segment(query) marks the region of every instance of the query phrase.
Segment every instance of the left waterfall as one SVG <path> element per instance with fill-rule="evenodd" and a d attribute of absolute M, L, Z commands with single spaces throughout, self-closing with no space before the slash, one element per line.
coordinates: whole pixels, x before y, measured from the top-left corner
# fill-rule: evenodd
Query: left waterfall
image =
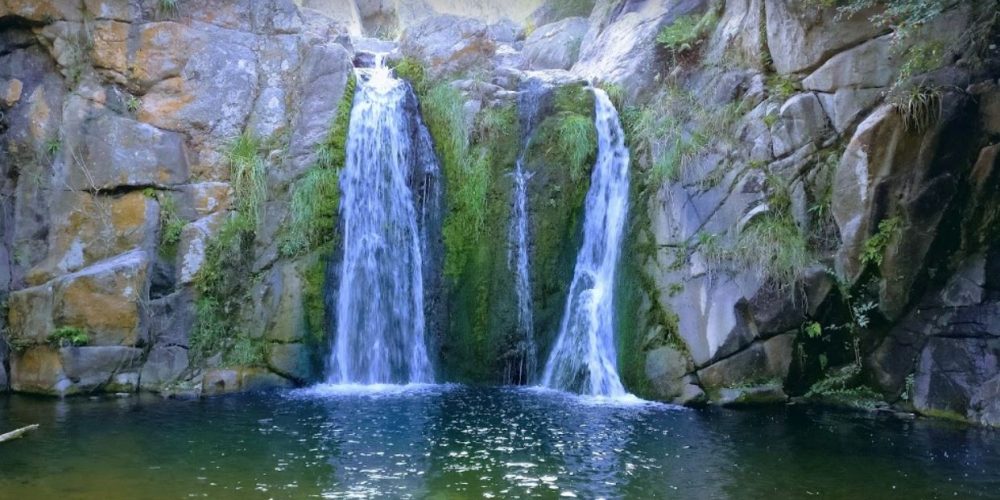
<path fill-rule="evenodd" d="M 407 84 L 394 76 L 381 57 L 376 57 L 375 68 L 357 69 L 357 88 L 352 109 L 346 149 L 346 162 L 341 178 L 341 217 L 343 225 L 343 258 L 336 302 L 336 323 L 334 343 L 329 363 L 328 382 L 341 384 L 386 384 L 431 383 L 433 378 L 425 337 L 423 249 L 417 204 L 409 182 L 420 135 L 413 132 L 413 121 L 407 112 L 406 104 L 410 91 Z"/>

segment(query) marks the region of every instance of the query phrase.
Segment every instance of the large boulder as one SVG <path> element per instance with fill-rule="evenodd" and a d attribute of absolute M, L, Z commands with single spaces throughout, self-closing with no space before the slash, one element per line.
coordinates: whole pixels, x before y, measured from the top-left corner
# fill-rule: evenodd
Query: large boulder
<path fill-rule="evenodd" d="M 706 0 L 671 0 L 660 2 L 625 2 L 624 6 L 610 0 L 600 0 L 596 5 L 590 18 L 590 27 L 582 43 L 579 60 L 573 67 L 573 72 L 583 77 L 621 84 L 632 99 L 649 90 L 657 78 L 657 44 L 655 40 L 661 29 L 685 15 L 703 13 L 708 5 Z"/>
<path fill-rule="evenodd" d="M 948 415 L 964 419 L 970 406 L 987 382 L 1000 375 L 1000 366 L 997 361 L 1000 356 L 1000 339 L 950 338 L 931 338 L 922 352 L 918 365 L 915 378 L 913 402 L 918 411 L 932 415 Z M 977 402 L 979 407 L 986 409 L 980 396 Z"/>
<path fill-rule="evenodd" d="M 62 148 L 63 160 L 65 167 L 65 186 L 74 190 L 111 190 L 126 186 L 159 186 L 168 187 L 186 182 L 188 175 L 188 160 L 184 136 L 178 133 L 166 131 L 111 112 L 104 108 L 93 105 L 81 97 L 72 97 L 66 110 L 65 143 Z"/>
<path fill-rule="evenodd" d="M 578 17 L 572 17 L 538 28 L 526 39 L 522 54 L 522 67 L 529 70 L 552 69 L 570 69 L 576 61 L 578 57 L 582 40 L 588 29 L 588 22 L 586 18 Z"/>
<path fill-rule="evenodd" d="M 835 54 L 870 39 L 887 30 L 870 21 L 870 17 L 878 11 L 874 9 L 866 9 L 854 15 L 839 19 L 836 7 L 822 8 L 807 2 L 792 0 L 765 0 L 767 40 L 775 69 L 782 74 L 801 72 L 818 66 Z"/>
<path fill-rule="evenodd" d="M 470 71 L 487 69 L 496 51 L 496 42 L 491 38 L 487 23 L 478 20 L 444 15 L 429 18 L 405 29 L 400 41 L 400 49 L 403 55 L 417 59 L 425 66 L 427 76 L 433 80 L 450 75 L 460 75 Z"/>
<path fill-rule="evenodd" d="M 14 391 L 53 395 L 64 395 L 95 392 L 104 389 L 119 391 L 134 391 L 137 387 L 138 377 L 136 373 L 142 354 L 141 349 L 120 346 L 74 347 L 57 348 L 42 345 L 28 348 L 13 355 L 11 366 L 11 386 Z"/>
<path fill-rule="evenodd" d="M 784 334 L 765 340 L 755 342 L 745 349 L 727 358 L 698 370 L 698 377 L 703 387 L 711 389 L 725 388 L 750 382 L 776 382 L 780 385 L 788 374 L 794 351 L 795 334 Z"/>
<path fill-rule="evenodd" d="M 142 366 L 139 380 L 142 389 L 156 391 L 180 379 L 188 367 L 190 362 L 187 348 L 175 345 L 164 345 L 155 347 L 150 351 Z"/>
<path fill-rule="evenodd" d="M 144 302 L 148 295 L 148 272 L 149 262 L 146 252 L 137 250 L 97 264 L 59 279 L 54 294 L 53 319 L 56 324 L 78 327 L 87 331 L 92 344 L 106 346 L 122 345 L 133 346 L 144 340 Z"/>
<path fill-rule="evenodd" d="M 831 131 L 829 120 L 818 98 L 812 93 L 802 93 L 794 96 L 783 104 L 779 112 L 779 119 L 772 132 L 774 156 L 779 158 L 786 156 L 808 144 L 816 144 L 821 142 L 828 136 Z"/>

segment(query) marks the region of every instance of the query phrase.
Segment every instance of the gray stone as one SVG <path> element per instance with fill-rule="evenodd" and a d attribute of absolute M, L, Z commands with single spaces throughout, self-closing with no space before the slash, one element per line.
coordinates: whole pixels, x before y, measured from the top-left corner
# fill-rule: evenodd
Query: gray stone
<path fill-rule="evenodd" d="M 844 133 L 852 126 L 880 100 L 883 91 L 879 89 L 866 89 L 840 88 L 834 94 L 824 93 L 817 94 L 826 113 L 829 117 L 837 133 Z"/>
<path fill-rule="evenodd" d="M 218 212 L 187 225 L 182 229 L 180 241 L 178 247 L 178 261 L 177 265 L 178 283 L 186 285 L 192 283 L 204 264 L 205 252 L 210 241 L 217 233 L 229 215 L 225 212 Z"/>
<path fill-rule="evenodd" d="M 150 301 L 148 306 L 149 326 L 149 339 L 151 344 L 161 347 L 178 346 L 186 349 L 189 345 L 190 334 L 193 330 L 195 323 L 195 304 L 192 290 L 182 290 L 162 298 Z"/>
<path fill-rule="evenodd" d="M 781 403 L 787 401 L 788 397 L 779 383 L 754 386 L 724 388 L 719 390 L 717 396 L 713 402 L 722 406 L 727 406 L 731 407 Z"/>
<path fill-rule="evenodd" d="M 448 75 L 462 74 L 474 69 L 485 70 L 496 51 L 496 43 L 490 36 L 487 25 L 481 21 L 453 16 L 434 16 L 426 19 L 406 28 L 400 40 L 400 50 L 404 55 L 415 58 L 425 65 L 427 77 L 435 79 Z"/>
<path fill-rule="evenodd" d="M 155 391 L 170 383 L 176 382 L 189 366 L 188 348 L 173 345 L 156 346 L 151 350 L 144 363 L 141 370 L 140 381 L 142 389 Z"/>
<path fill-rule="evenodd" d="M 885 30 L 868 19 L 875 13 L 875 9 L 868 9 L 843 19 L 835 19 L 838 14 L 836 8 L 818 8 L 810 3 L 785 0 L 765 0 L 767 40 L 775 68 L 779 73 L 786 74 L 808 70 L 817 66 L 836 53 L 872 38 Z"/>
<path fill-rule="evenodd" d="M 1000 376 L 996 376 L 985 383 L 976 390 L 971 401 L 969 414 L 971 418 L 982 424 L 996 427 L 1000 427 Z"/>
<path fill-rule="evenodd" d="M 891 84 L 896 74 L 898 63 L 893 56 L 892 35 L 887 35 L 869 41 L 833 56 L 819 68 L 803 80 L 804 89 L 825 92 L 833 92 L 842 88 L 866 88 L 885 87 Z"/>
<path fill-rule="evenodd" d="M 773 381 L 782 382 L 787 376 L 793 353 L 795 334 L 783 334 L 764 341 L 755 342 L 745 349 L 720 361 L 699 370 L 698 377 L 703 387 L 708 388 L 724 388 L 744 384 L 750 381 Z"/>
<path fill-rule="evenodd" d="M 671 401 L 683 397 L 688 384 L 686 376 L 693 367 L 688 357 L 683 352 L 672 346 L 665 346 L 653 350 L 646 353 L 645 364 L 645 375 L 651 384 L 655 396 L 662 400 Z"/>
<path fill-rule="evenodd" d="M 298 100 L 300 107 L 293 121 L 289 150 L 290 156 L 286 166 L 268 171 L 268 181 L 270 186 L 279 187 L 285 185 L 306 171 L 315 161 L 315 152 L 319 144 L 327 134 L 345 90 L 349 75 L 353 70 L 350 54 L 340 45 L 318 45 L 309 48 L 303 59 L 303 66 L 300 71 L 300 82 L 301 94 Z"/>
<path fill-rule="evenodd" d="M 112 189 L 124 186 L 170 186 L 186 182 L 188 173 L 188 162 L 183 136 L 177 133 L 165 131 L 131 119 L 115 115 L 91 105 L 81 98 L 75 96 L 68 104 L 65 142 L 63 152 L 66 169 L 66 186 L 71 189 L 82 190 Z"/>
<path fill-rule="evenodd" d="M 934 415 L 947 415 L 964 419 L 974 398 L 986 382 L 1000 375 L 1000 366 L 997 361 L 1000 356 L 1000 339 L 950 338 L 931 338 L 926 345 L 920 358 L 915 377 L 913 401 L 915 407 L 922 413 Z M 978 406 L 984 408 L 981 399 Z"/>
<path fill-rule="evenodd" d="M 774 152 L 774 157 L 783 157 L 808 144 L 821 142 L 830 131 L 830 122 L 818 98 L 812 93 L 802 93 L 794 96 L 784 103 L 779 112 L 779 119 L 772 132 Z"/>
<path fill-rule="evenodd" d="M 570 69 L 578 58 L 582 40 L 588 29 L 587 19 L 580 17 L 572 17 L 538 28 L 526 39 L 522 54 L 522 68 L 529 70 L 552 69 Z"/>
<path fill-rule="evenodd" d="M 65 375 L 72 383 L 71 387 L 63 393 L 86 393 L 98 390 L 110 383 L 115 375 L 138 368 L 142 355 L 142 349 L 118 346 L 88 346 L 86 347 L 66 347 L 59 350 Z"/>
<path fill-rule="evenodd" d="M 284 377 L 303 383 L 312 380 L 315 376 L 311 351 L 306 345 L 295 343 L 290 344 L 272 343 L 268 349 L 267 362 L 270 369 Z"/>

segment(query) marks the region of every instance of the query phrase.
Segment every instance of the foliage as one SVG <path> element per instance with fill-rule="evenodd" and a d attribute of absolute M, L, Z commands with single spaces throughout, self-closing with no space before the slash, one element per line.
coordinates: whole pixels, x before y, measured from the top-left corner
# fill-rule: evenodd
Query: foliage
<path fill-rule="evenodd" d="M 290 207 L 291 220 L 285 230 L 280 243 L 280 250 L 283 256 L 294 256 L 313 250 L 332 240 L 335 236 L 336 215 L 339 209 L 339 173 L 346 162 L 346 147 L 350 124 L 350 120 L 357 82 L 352 74 L 349 79 L 332 124 L 323 141 L 318 147 L 316 164 L 300 179 L 293 185 Z"/>
<path fill-rule="evenodd" d="M 891 240 L 897 236 L 901 229 L 901 219 L 897 216 L 882 220 L 879 224 L 877 232 L 865 241 L 861 258 L 862 265 L 873 265 L 876 267 L 880 267 L 883 261 L 884 252 Z"/>
<path fill-rule="evenodd" d="M 141 105 L 141 100 L 137 97 L 131 94 L 126 101 L 126 108 L 129 112 L 134 114 L 140 109 Z"/>
<path fill-rule="evenodd" d="M 162 255 L 172 255 L 176 250 L 177 243 L 179 243 L 183 229 L 186 225 L 188 221 L 179 216 L 175 199 L 169 194 L 155 195 L 160 204 L 160 216 L 159 220 L 160 232 L 160 250 Z"/>
<path fill-rule="evenodd" d="M 777 210 L 760 215 L 752 221 L 740 232 L 733 256 L 742 268 L 758 273 L 761 277 L 769 277 L 783 286 L 793 283 L 804 269 L 814 261 L 806 239 L 787 210 Z"/>
<path fill-rule="evenodd" d="M 45 142 L 43 147 L 46 154 L 47 154 L 51 157 L 53 157 L 61 151 L 62 147 L 61 140 L 57 137 L 49 137 Z"/>
<path fill-rule="evenodd" d="M 334 237 L 336 215 L 338 211 L 340 191 L 338 170 L 327 168 L 314 168 L 294 185 L 290 207 L 290 215 L 291 219 L 281 243 L 281 253 L 286 256 L 293 256 L 318 247 Z"/>
<path fill-rule="evenodd" d="M 868 19 L 877 26 L 885 28 L 893 27 L 897 41 L 901 41 L 913 34 L 914 30 L 937 18 L 953 1 L 951 0 L 840 0 L 838 8 L 840 18 L 846 18 L 877 6 L 884 6 L 884 9 L 879 9 Z M 830 0 L 821 0 L 830 4 Z"/>
<path fill-rule="evenodd" d="M 68 326 L 61 326 L 48 335 L 48 339 L 49 343 L 59 346 L 83 346 L 89 344 L 90 338 L 86 330 L 78 327 Z"/>
<path fill-rule="evenodd" d="M 620 110 L 625 108 L 626 94 L 625 88 L 621 84 L 615 83 L 602 83 L 597 86 L 606 93 L 614 106 Z"/>
<path fill-rule="evenodd" d="M 688 15 L 679 17 L 672 23 L 664 27 L 658 35 L 656 41 L 675 55 L 680 55 L 697 49 L 714 29 L 719 19 L 715 9 L 711 9 L 703 15 Z"/>
<path fill-rule="evenodd" d="M 806 394 L 807 398 L 816 399 L 826 402 L 862 409 L 872 410 L 885 404 L 880 394 L 869 387 L 859 383 L 860 365 L 851 364 L 830 373 L 824 378 L 815 383 Z"/>
<path fill-rule="evenodd" d="M 178 0 L 157 0 L 157 13 L 162 16 L 173 15 L 177 13 L 178 9 Z"/>
<path fill-rule="evenodd" d="M 428 90 L 424 66 L 417 60 L 410 57 L 406 57 L 398 61 L 393 69 L 397 77 L 409 81 L 415 92 L 419 95 L 424 95 Z"/>
<path fill-rule="evenodd" d="M 943 97 L 939 88 L 921 85 L 907 90 L 894 89 L 891 93 L 888 100 L 895 110 L 901 117 L 906 130 L 921 133 L 925 131 L 938 120 L 942 113 Z"/>
<path fill-rule="evenodd" d="M 773 96 L 777 97 L 782 100 L 786 100 L 798 91 L 798 84 L 793 78 L 787 75 L 779 75 L 771 75 L 767 80 L 767 86 Z"/>
<path fill-rule="evenodd" d="M 231 366 L 249 366 L 262 365 L 266 357 L 266 343 L 261 339 L 255 339 L 244 336 L 238 336 L 232 343 L 231 347 L 226 353 L 223 360 L 226 365 Z"/>
<path fill-rule="evenodd" d="M 354 98 L 357 84 L 356 78 L 352 72 L 345 87 L 344 93 L 338 105 L 337 112 L 324 140 L 319 146 L 317 153 L 317 166 L 321 168 L 331 168 L 338 169 L 343 167 L 346 162 L 346 147 Z"/>
<path fill-rule="evenodd" d="M 236 209 L 252 228 L 259 222 L 263 203 L 266 197 L 267 191 L 265 165 L 264 161 L 260 154 L 260 145 L 259 140 L 248 132 L 244 132 L 230 143 L 227 158 L 230 168 L 230 181 L 235 193 L 235 199 Z"/>

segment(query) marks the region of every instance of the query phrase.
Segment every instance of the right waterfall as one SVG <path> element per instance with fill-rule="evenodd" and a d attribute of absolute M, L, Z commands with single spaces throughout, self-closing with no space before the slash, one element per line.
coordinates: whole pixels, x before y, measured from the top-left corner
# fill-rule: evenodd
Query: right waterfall
<path fill-rule="evenodd" d="M 546 364 L 542 382 L 545 387 L 594 396 L 617 397 L 627 395 L 617 371 L 613 306 L 615 277 L 627 215 L 629 183 L 628 172 L 630 157 L 617 111 L 606 93 L 595 87 L 595 122 L 598 138 L 598 154 L 585 204 L 583 243 L 577 258 L 558 338 Z"/>

